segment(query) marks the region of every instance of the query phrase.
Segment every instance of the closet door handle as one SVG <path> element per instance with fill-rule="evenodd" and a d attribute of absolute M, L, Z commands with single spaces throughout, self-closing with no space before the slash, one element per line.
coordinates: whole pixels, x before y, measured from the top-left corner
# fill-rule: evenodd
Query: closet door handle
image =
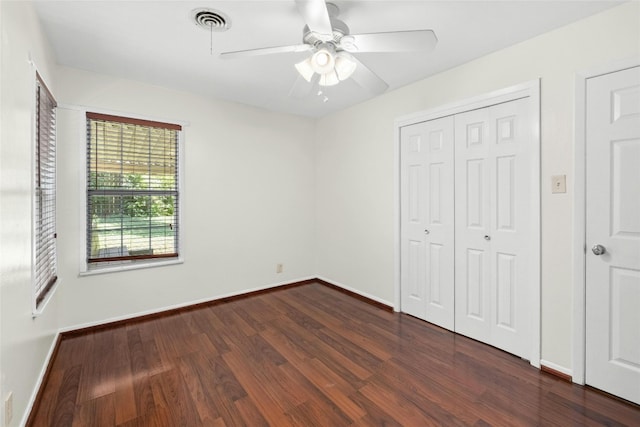
<path fill-rule="evenodd" d="M 426 235 L 430 234 L 430 231 L 427 229 L 425 229 L 424 232 Z"/>
<path fill-rule="evenodd" d="M 484 238 L 486 241 L 490 241 L 491 239 L 492 238 L 488 235 L 485 235 Z"/>

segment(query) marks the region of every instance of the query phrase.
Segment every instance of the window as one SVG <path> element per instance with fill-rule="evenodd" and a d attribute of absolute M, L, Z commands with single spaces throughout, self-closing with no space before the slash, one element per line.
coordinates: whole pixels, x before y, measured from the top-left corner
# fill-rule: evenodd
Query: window
<path fill-rule="evenodd" d="M 130 264 L 178 257 L 179 253 L 179 145 L 181 126 L 177 125 L 87 112 L 87 263 L 90 269 L 116 264 Z"/>
<path fill-rule="evenodd" d="M 57 280 L 56 251 L 56 110 L 56 102 L 40 76 L 36 72 L 36 115 L 35 119 L 36 151 L 35 156 L 34 251 L 34 265 L 33 269 L 34 285 L 34 313 L 40 309 L 45 298 L 52 289 Z"/>

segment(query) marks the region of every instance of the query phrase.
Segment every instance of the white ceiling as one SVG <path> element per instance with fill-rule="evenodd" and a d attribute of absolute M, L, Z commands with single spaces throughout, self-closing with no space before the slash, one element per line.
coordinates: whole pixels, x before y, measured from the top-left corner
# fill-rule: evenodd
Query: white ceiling
<path fill-rule="evenodd" d="M 372 96 L 350 79 L 328 89 L 329 103 L 314 95 L 301 99 L 289 98 L 288 93 L 298 77 L 293 64 L 306 57 L 304 52 L 221 60 L 217 55 L 221 52 L 301 43 L 303 21 L 293 0 L 271 1 L 160 1 L 156 0 L 120 1 L 68 1 L 38 0 L 35 6 L 59 64 L 178 89 L 282 112 L 318 117 L 361 102 Z M 352 1 L 334 0 L 340 8 L 340 19 L 346 22 L 353 34 L 418 29 L 433 29 L 440 41 L 431 53 L 379 53 L 357 54 L 358 58 L 388 83 L 392 90 L 617 5 L 620 1 L 524 1 Z M 211 33 L 195 25 L 191 11 L 204 7 L 220 10 L 231 19 L 231 28 L 225 32 L 214 33 L 211 53 Z"/>

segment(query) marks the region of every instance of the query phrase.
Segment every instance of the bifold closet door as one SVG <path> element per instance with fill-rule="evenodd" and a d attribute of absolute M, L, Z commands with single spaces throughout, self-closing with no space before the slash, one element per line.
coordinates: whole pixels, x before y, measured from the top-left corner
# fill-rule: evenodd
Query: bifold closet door
<path fill-rule="evenodd" d="M 416 124 L 401 128 L 400 143 L 401 169 L 401 311 L 451 330 L 454 328 L 454 208 L 453 133 L 454 125 L 452 116 Z"/>
<path fill-rule="evenodd" d="M 530 321 L 527 303 L 530 286 L 528 282 L 528 263 L 530 240 L 530 217 L 529 206 L 532 170 L 531 153 L 531 129 L 529 115 L 529 99 L 525 98 L 498 105 L 455 115 L 455 331 L 520 356 L 528 356 Z"/>

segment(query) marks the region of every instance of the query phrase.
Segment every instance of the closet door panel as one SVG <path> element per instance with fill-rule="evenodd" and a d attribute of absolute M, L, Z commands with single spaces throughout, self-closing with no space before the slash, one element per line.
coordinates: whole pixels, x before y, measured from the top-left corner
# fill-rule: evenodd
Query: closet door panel
<path fill-rule="evenodd" d="M 531 175 L 531 133 L 529 127 L 529 99 L 521 99 L 491 107 L 490 112 L 495 128 L 495 140 L 490 149 L 489 154 L 495 164 L 492 173 L 492 208 L 491 247 L 494 272 L 492 298 L 496 305 L 493 313 L 492 345 L 518 355 L 527 355 L 530 316 L 527 303 L 529 286 L 528 264 L 531 228 L 528 185 Z"/>
<path fill-rule="evenodd" d="M 454 185 L 453 168 L 453 117 L 447 117 L 401 128 L 401 310 L 407 313 L 452 330 L 454 326 L 454 262 L 453 205 L 454 201 L 452 191 Z M 420 172 L 411 172 L 414 167 Z"/>
<path fill-rule="evenodd" d="M 491 324 L 491 311 L 490 291 L 491 270 L 489 244 L 485 237 L 490 231 L 490 220 L 489 185 L 491 164 L 488 155 L 488 147 L 491 136 L 491 124 L 487 109 L 483 109 L 455 115 L 455 299 L 455 331 L 487 343 L 490 339 Z"/>
<path fill-rule="evenodd" d="M 529 315 L 526 302 L 528 288 L 527 275 L 530 219 L 528 203 L 528 181 L 531 175 L 531 132 L 528 128 L 528 100 L 527 98 L 457 115 L 455 119 L 456 219 L 455 255 L 456 265 L 456 316 L 455 331 L 518 355 L 526 355 L 529 330 Z M 477 307 L 482 307 L 482 315 L 478 315 Z"/>
<path fill-rule="evenodd" d="M 426 303 L 426 289 L 425 285 L 426 273 L 424 229 L 426 218 L 426 200 L 427 192 L 424 166 L 425 152 L 428 148 L 426 139 L 420 125 L 413 125 L 401 129 L 401 214 L 402 218 L 401 227 L 401 310 L 406 313 L 424 319 Z"/>

